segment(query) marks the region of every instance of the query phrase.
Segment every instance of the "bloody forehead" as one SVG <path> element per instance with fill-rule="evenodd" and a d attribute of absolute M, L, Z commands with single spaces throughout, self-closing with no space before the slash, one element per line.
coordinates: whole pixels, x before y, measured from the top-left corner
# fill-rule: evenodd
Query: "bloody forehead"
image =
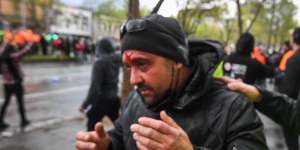
<path fill-rule="evenodd" d="M 122 56 L 123 62 L 127 64 L 132 64 L 132 55 L 135 53 L 132 51 L 125 51 Z"/>

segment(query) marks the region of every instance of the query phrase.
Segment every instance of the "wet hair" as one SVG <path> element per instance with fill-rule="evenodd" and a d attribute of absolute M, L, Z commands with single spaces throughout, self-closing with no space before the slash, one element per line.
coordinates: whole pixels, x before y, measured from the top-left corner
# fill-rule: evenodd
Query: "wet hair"
<path fill-rule="evenodd" d="M 252 34 L 248 32 L 244 33 L 243 33 L 238 40 L 236 44 L 236 52 L 241 54 L 250 55 L 253 50 L 254 46 L 255 40 Z"/>

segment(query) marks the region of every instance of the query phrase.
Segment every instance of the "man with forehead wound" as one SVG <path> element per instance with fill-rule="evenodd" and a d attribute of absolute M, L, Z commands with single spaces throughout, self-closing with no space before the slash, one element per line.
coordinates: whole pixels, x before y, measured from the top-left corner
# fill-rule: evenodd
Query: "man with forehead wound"
<path fill-rule="evenodd" d="M 135 86 L 135 90 L 129 94 L 127 102 L 124 106 L 120 117 L 115 123 L 115 128 L 107 132 L 104 131 L 102 123 L 96 124 L 94 132 L 79 132 L 77 135 L 77 141 L 76 148 L 79 150 L 99 150 L 110 149 L 117 150 L 121 149 L 132 150 L 138 149 L 143 150 L 190 150 L 194 149 L 203 150 L 264 150 L 268 149 L 265 143 L 262 124 L 251 104 L 245 100 L 243 95 L 227 90 L 223 83 L 212 80 L 212 75 L 217 65 L 221 61 L 223 48 L 218 42 L 206 40 L 192 40 L 188 43 L 185 35 L 180 25 L 175 19 L 154 14 L 143 18 L 129 21 L 123 26 L 121 33 L 121 39 L 122 61 L 130 71 L 130 83 Z"/>

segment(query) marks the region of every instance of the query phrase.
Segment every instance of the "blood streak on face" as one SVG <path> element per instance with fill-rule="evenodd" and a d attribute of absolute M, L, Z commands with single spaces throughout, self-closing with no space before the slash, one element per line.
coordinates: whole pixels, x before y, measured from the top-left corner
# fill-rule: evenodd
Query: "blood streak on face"
<path fill-rule="evenodd" d="M 132 60 L 131 56 L 132 56 L 134 52 L 132 51 L 125 51 L 123 54 L 123 62 L 127 64 L 132 64 Z"/>

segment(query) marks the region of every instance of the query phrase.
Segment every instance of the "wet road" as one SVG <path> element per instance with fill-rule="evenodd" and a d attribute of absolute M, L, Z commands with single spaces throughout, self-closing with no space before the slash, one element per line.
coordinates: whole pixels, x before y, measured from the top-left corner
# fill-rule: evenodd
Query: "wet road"
<path fill-rule="evenodd" d="M 75 136 L 77 131 L 85 129 L 85 123 L 84 116 L 78 112 L 78 108 L 82 101 L 85 97 L 87 92 L 90 80 L 91 65 L 89 64 L 82 65 L 69 63 L 63 64 L 25 64 L 24 70 L 26 74 L 25 84 L 26 90 L 26 96 L 25 96 L 27 112 L 29 118 L 32 122 L 32 124 L 22 132 L 19 128 L 19 116 L 18 116 L 15 102 L 13 99 L 7 113 L 6 120 L 11 126 L 7 131 L 0 134 L 0 150 L 42 150 L 65 149 L 63 150 L 75 149 Z M 262 116 L 263 121 L 265 125 L 265 131 L 268 145 L 271 150 L 285 150 L 285 145 L 280 127 L 266 117 Z M 4 94 L 0 91 L 0 97 Z M 0 98 L 0 103 L 4 100 Z"/>
<path fill-rule="evenodd" d="M 6 114 L 6 122 L 10 124 L 10 128 L 1 134 L 0 141 L 0 149 L 3 150 L 25 150 L 30 149 L 34 150 L 55 149 L 71 149 L 75 148 L 72 146 L 76 131 L 80 129 L 84 129 L 84 124 L 83 115 L 77 111 L 87 92 L 90 80 L 91 65 L 81 65 L 70 63 L 66 64 L 24 64 L 24 69 L 26 76 L 24 84 L 26 88 L 26 93 L 25 97 L 27 114 L 32 123 L 25 131 L 20 131 L 19 126 L 19 118 L 14 97 L 12 100 Z M 4 99 L 0 99 L 1 104 Z M 1 98 L 3 94 L 1 89 Z M 53 145 L 57 145 L 57 147 L 53 147 Z M 12 136 L 9 134 L 13 133 Z"/>

